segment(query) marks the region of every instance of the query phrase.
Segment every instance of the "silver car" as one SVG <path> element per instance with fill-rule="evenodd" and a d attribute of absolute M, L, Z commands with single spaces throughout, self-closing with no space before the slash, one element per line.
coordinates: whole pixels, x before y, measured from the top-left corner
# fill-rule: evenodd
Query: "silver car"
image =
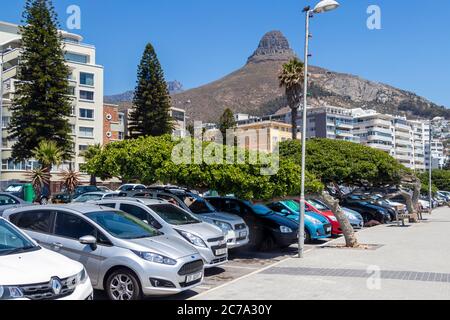
<path fill-rule="evenodd" d="M 213 225 L 203 222 L 188 212 L 163 200 L 130 198 L 119 198 L 117 199 L 107 200 L 96 202 L 98 205 L 111 207 L 125 212 L 149 224 L 153 227 L 168 235 L 181 239 L 188 243 L 200 253 L 205 263 L 205 268 L 212 268 L 223 264 L 228 261 L 228 249 L 224 234 L 221 229 Z"/>
<path fill-rule="evenodd" d="M 91 201 L 97 201 L 106 199 L 119 197 L 119 193 L 113 192 L 90 192 L 81 195 L 72 201 L 74 203 L 85 203 Z"/>
<path fill-rule="evenodd" d="M 3 212 L 9 209 L 23 207 L 32 206 L 35 204 L 29 203 L 11 194 L 7 193 L 0 193 L 0 217 L 2 216 Z"/>
<path fill-rule="evenodd" d="M 4 217 L 23 230 L 44 247 L 64 255 L 83 264 L 88 272 L 93 288 L 106 291 L 111 300 L 135 300 L 140 299 L 142 295 L 149 296 L 165 296 L 179 293 L 194 287 L 202 282 L 204 274 L 204 266 L 202 258 L 196 250 L 189 245 L 173 236 L 166 235 L 130 215 L 107 207 L 103 208 L 92 204 L 74 204 L 59 206 L 46 206 L 12 209 L 5 212 Z"/>

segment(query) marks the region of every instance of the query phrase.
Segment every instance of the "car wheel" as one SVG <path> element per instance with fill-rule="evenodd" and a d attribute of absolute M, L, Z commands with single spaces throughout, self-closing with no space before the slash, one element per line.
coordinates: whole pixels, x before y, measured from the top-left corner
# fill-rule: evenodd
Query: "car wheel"
<path fill-rule="evenodd" d="M 108 296 L 110 300 L 138 300 L 141 298 L 142 294 L 139 282 L 134 274 L 130 271 L 126 269 L 120 269 L 113 272 L 108 278 L 106 282 L 106 289 Z"/>
<path fill-rule="evenodd" d="M 310 233 L 306 228 L 305 231 L 304 235 L 305 243 L 311 243 L 312 241 L 311 235 Z"/>
<path fill-rule="evenodd" d="M 44 197 L 44 198 L 41 199 L 40 202 L 41 205 L 47 205 L 49 203 L 48 199 Z"/>
<path fill-rule="evenodd" d="M 272 235 L 268 234 L 263 238 L 260 246 L 259 247 L 260 250 L 263 251 L 269 251 L 275 248 L 276 244 L 274 239 Z"/>

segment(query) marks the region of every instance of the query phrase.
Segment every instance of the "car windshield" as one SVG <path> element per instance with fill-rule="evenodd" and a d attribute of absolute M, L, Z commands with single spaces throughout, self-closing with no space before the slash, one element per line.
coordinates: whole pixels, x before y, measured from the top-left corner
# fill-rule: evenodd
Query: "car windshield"
<path fill-rule="evenodd" d="M 33 243 L 8 223 L 4 220 L 0 220 L 0 256 L 4 256 L 14 254 L 29 252 L 38 250 L 41 248 Z"/>
<path fill-rule="evenodd" d="M 209 202 L 202 198 L 196 195 L 192 194 L 187 194 L 183 195 L 178 196 L 186 205 L 192 213 L 197 214 L 207 214 L 211 213 L 216 212 L 216 210 Z"/>
<path fill-rule="evenodd" d="M 8 186 L 5 191 L 8 192 L 20 192 L 22 190 L 22 186 L 16 185 L 10 185 L 12 186 Z"/>
<path fill-rule="evenodd" d="M 330 209 L 326 207 L 326 206 L 321 203 L 316 201 L 317 200 L 309 200 L 308 202 L 315 208 L 320 211 L 327 211 Z"/>
<path fill-rule="evenodd" d="M 201 221 L 193 217 L 191 214 L 180 208 L 171 204 L 156 204 L 147 206 L 153 211 L 157 213 L 163 220 L 172 225 L 179 225 L 194 224 L 201 223 Z"/>
<path fill-rule="evenodd" d="M 259 215 L 266 215 L 273 214 L 273 211 L 271 209 L 264 205 L 253 205 L 252 208 L 255 213 Z"/>
<path fill-rule="evenodd" d="M 289 209 L 293 211 L 298 212 L 300 211 L 300 207 L 298 203 L 292 200 L 288 200 L 290 201 L 284 201 L 283 204 L 289 208 Z"/>
<path fill-rule="evenodd" d="M 96 194 L 92 194 L 90 195 L 83 195 L 77 198 L 74 202 L 79 203 L 84 203 L 84 202 L 100 200 L 102 199 L 102 195 Z"/>
<path fill-rule="evenodd" d="M 102 211 L 100 212 L 94 212 L 86 214 L 87 217 L 102 227 L 103 229 L 116 238 L 129 240 L 134 239 L 149 238 L 162 235 L 162 233 L 140 220 L 126 213 L 118 211 Z"/>

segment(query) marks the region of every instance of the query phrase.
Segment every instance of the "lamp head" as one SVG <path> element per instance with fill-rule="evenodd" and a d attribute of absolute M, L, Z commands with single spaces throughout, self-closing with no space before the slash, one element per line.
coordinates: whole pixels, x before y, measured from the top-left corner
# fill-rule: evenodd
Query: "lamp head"
<path fill-rule="evenodd" d="M 331 11 L 338 8 L 340 5 L 337 1 L 333 0 L 321 0 L 315 7 L 313 10 L 314 13 L 321 13 Z"/>

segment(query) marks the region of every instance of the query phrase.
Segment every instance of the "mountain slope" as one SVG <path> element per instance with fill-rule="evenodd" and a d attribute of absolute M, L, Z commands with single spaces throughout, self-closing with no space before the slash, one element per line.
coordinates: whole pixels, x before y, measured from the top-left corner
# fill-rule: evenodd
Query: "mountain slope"
<path fill-rule="evenodd" d="M 294 56 L 287 40 L 279 31 L 272 31 L 263 36 L 256 51 L 248 60 L 245 66 L 221 79 L 201 87 L 173 95 L 173 106 L 186 109 L 190 121 L 199 120 L 206 122 L 216 122 L 225 109 L 229 108 L 235 112 L 246 113 L 254 115 L 264 115 L 277 112 L 286 106 L 283 89 L 279 88 L 278 75 L 282 65 Z M 317 67 L 311 67 L 310 99 L 309 103 L 313 106 L 330 105 L 352 108 L 361 107 L 375 109 L 381 112 L 393 114 L 404 114 L 410 117 L 428 117 L 442 116 L 450 119 L 450 110 L 439 106 L 413 93 L 395 88 L 391 86 L 366 80 L 352 75 L 333 72 Z"/>

